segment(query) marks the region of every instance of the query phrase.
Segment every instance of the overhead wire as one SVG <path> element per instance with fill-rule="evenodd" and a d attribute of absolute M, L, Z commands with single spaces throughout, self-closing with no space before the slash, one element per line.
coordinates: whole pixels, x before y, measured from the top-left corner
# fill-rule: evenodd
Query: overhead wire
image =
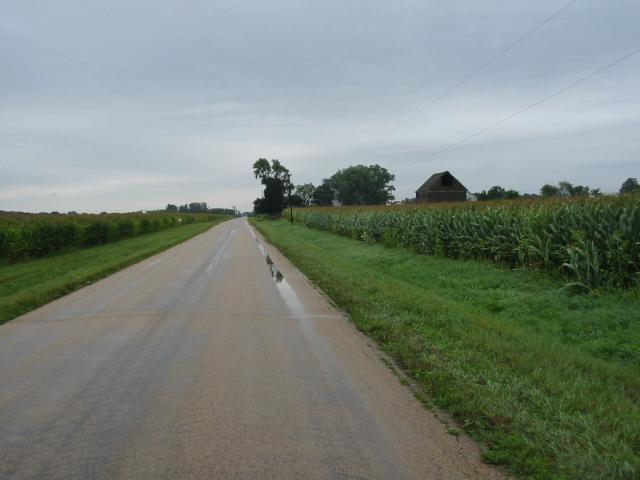
<path fill-rule="evenodd" d="M 473 133 L 457 141 L 422 158 L 421 161 L 425 161 L 443 153 L 453 148 L 480 136 L 493 129 L 508 122 L 517 117 L 524 114 L 534 108 L 573 88 L 599 74 L 636 55 L 640 53 L 640 48 L 639 48 L 628 53 L 582 77 L 576 80 L 546 96 L 507 116 L 496 122 Z"/>
<path fill-rule="evenodd" d="M 554 19 L 578 1 L 579 0 L 570 0 L 548 17 L 507 46 L 479 67 L 474 70 L 452 86 L 436 97 L 387 130 L 381 135 L 367 144 L 364 148 L 367 149 L 383 139 L 411 120 L 424 112 L 464 85 L 499 59 Z"/>

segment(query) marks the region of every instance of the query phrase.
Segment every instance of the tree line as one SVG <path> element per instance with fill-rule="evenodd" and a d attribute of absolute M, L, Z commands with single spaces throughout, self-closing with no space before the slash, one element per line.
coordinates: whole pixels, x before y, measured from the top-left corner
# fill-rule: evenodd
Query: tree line
<path fill-rule="evenodd" d="M 206 213 L 226 215 L 236 215 L 236 209 L 222 208 L 209 208 L 206 202 L 192 202 L 184 205 L 167 204 L 165 211 L 168 212 L 193 213 Z"/>
<path fill-rule="evenodd" d="M 263 186 L 263 195 L 254 201 L 254 213 L 259 214 L 279 215 L 286 208 L 296 208 L 312 206 L 351 205 L 383 205 L 393 202 L 395 188 L 392 184 L 396 177 L 380 165 L 355 165 L 339 170 L 330 177 L 324 179 L 320 185 L 315 186 L 311 183 L 293 185 L 291 173 L 279 160 L 260 158 L 253 165 L 253 173 Z M 544 184 L 538 194 L 521 193 L 498 185 L 474 194 L 478 201 L 505 200 L 523 198 L 582 197 L 598 197 L 602 195 L 600 188 L 591 188 L 585 185 L 575 185 L 565 180 L 554 184 Z M 620 187 L 619 194 L 640 192 L 640 186 L 636 178 L 627 178 Z M 416 199 L 405 199 L 403 203 L 413 203 Z"/>
<path fill-rule="evenodd" d="M 339 170 L 316 187 L 311 183 L 296 185 L 292 184 L 290 171 L 277 159 L 268 160 L 260 157 L 253 165 L 253 172 L 256 179 L 260 179 L 261 183 L 264 187 L 262 196 L 254 201 L 254 211 L 258 214 L 278 214 L 287 207 L 304 207 L 312 205 L 327 206 L 334 204 L 349 205 L 383 205 L 392 201 L 395 188 L 391 183 L 396 178 L 388 170 L 378 165 L 356 165 Z"/>
<path fill-rule="evenodd" d="M 593 188 L 583 185 L 575 185 L 567 181 L 561 181 L 556 184 L 546 184 L 542 186 L 538 194 L 520 194 L 517 190 L 507 189 L 500 186 L 494 186 L 487 190 L 474 194 L 478 200 L 482 201 L 514 199 L 521 198 L 531 198 L 540 197 L 545 198 L 562 197 L 566 198 L 571 197 L 600 197 L 602 193 L 600 188 Z M 640 192 L 640 184 L 636 178 L 631 177 L 623 182 L 619 190 L 620 194 Z"/>

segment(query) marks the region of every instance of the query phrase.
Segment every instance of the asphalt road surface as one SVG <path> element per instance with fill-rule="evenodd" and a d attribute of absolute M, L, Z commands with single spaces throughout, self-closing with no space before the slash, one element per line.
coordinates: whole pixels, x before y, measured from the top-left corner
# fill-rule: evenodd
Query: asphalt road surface
<path fill-rule="evenodd" d="M 323 298 L 286 259 L 253 233 L 244 218 L 223 223 L 185 243 L 58 300 L 0 327 L 0 479 L 23 479 L 467 479 L 500 478 L 499 473 L 480 462 L 479 449 L 465 437 L 447 434 L 446 427 L 432 416 L 388 368 L 368 340 Z"/>

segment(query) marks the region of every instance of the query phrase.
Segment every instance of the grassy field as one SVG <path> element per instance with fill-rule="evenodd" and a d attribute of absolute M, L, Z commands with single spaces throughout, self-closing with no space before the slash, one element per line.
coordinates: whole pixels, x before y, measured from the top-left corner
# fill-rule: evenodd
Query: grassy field
<path fill-rule="evenodd" d="M 533 270 L 512 270 L 489 263 L 413 254 L 408 250 L 361 242 L 282 221 L 253 221 L 254 225 L 347 313 L 358 328 L 370 335 L 426 390 L 422 400 L 447 410 L 467 432 L 485 446 L 485 461 L 503 466 L 521 478 L 550 479 L 640 479 L 640 293 L 637 288 L 629 290 L 604 290 L 598 295 L 573 295 L 562 289 L 563 281 Z"/>
<path fill-rule="evenodd" d="M 93 247 L 14 264 L 0 264 L 0 324 L 5 322 L 108 275 L 184 241 L 231 217 L 219 216 L 214 221 L 189 224 L 101 246 Z"/>

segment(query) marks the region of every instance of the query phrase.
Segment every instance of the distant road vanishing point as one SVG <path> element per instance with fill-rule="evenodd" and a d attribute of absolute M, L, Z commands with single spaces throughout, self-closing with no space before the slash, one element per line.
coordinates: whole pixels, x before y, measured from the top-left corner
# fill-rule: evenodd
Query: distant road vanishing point
<path fill-rule="evenodd" d="M 382 361 L 371 343 L 325 300 L 286 259 L 254 233 L 244 218 L 226 222 L 180 245 L 34 311 L 0 327 L 0 479 L 470 479 L 501 478 L 500 474 L 480 461 L 479 449 L 467 437 L 449 435 L 444 425 L 425 409 Z"/>

